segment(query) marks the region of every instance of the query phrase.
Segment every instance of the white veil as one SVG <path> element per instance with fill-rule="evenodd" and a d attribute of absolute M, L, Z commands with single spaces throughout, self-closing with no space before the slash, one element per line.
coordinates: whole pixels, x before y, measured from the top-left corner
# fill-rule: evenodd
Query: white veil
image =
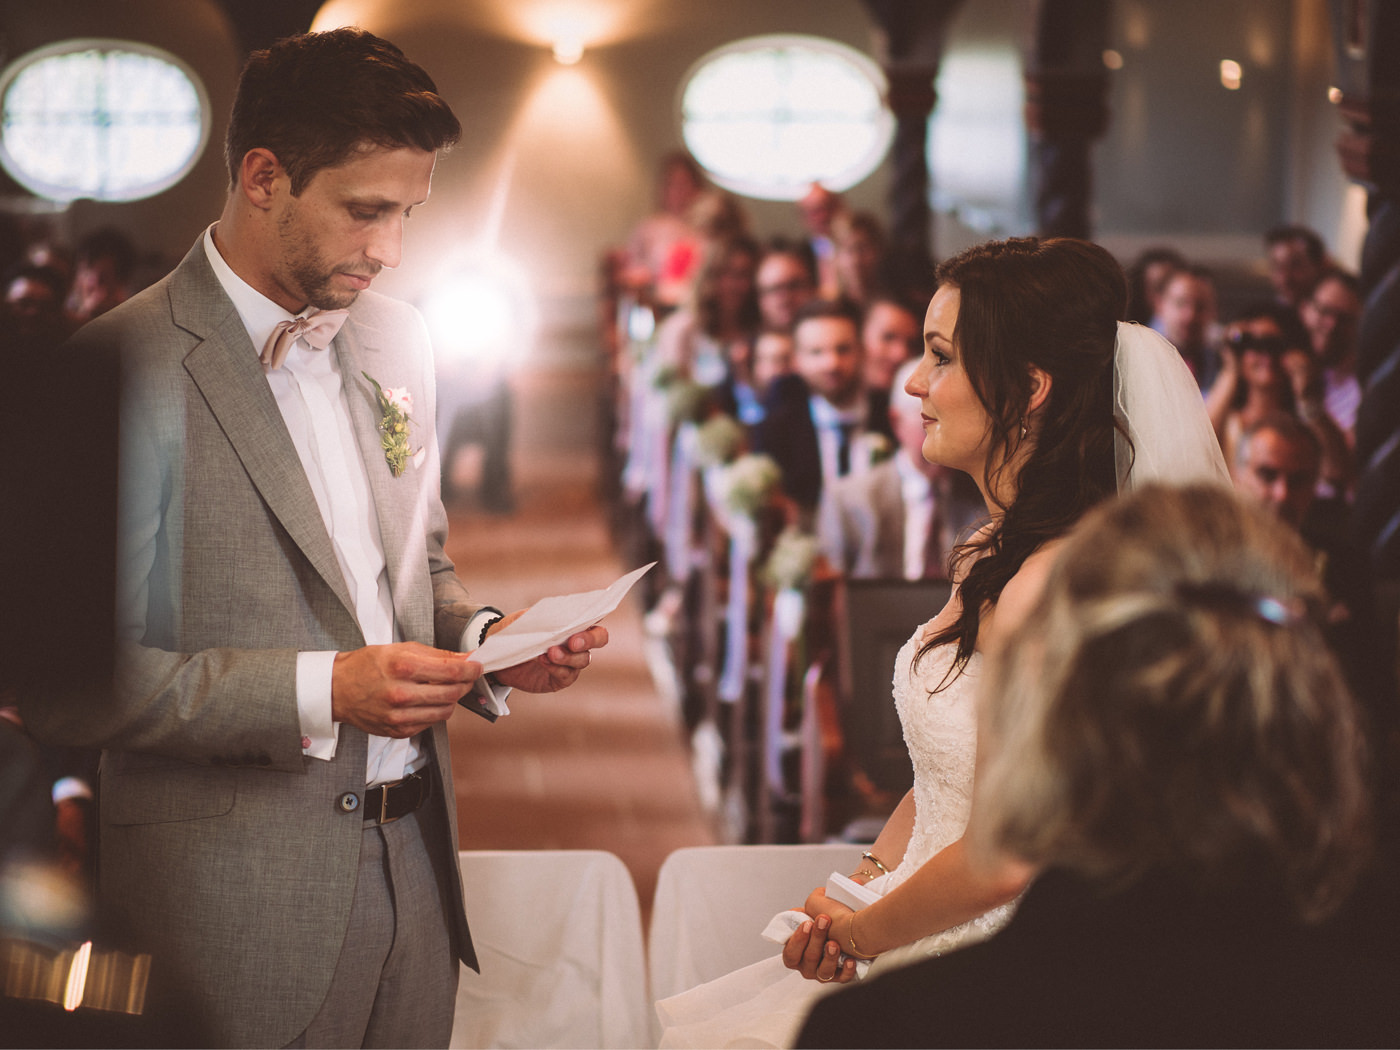
<path fill-rule="evenodd" d="M 1118 323 L 1114 370 L 1114 415 L 1126 429 L 1132 449 L 1119 432 L 1115 444 L 1118 491 L 1123 494 L 1151 482 L 1180 485 L 1192 483 L 1218 483 L 1229 487 L 1231 482 L 1221 449 L 1194 377 L 1174 346 L 1153 329 L 1134 323 Z"/>

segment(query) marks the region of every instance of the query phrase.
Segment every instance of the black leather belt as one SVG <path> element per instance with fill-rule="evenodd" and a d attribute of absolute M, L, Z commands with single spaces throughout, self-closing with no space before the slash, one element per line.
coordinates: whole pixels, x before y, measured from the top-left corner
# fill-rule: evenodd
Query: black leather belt
<path fill-rule="evenodd" d="M 430 779 L 418 773 L 413 773 L 399 781 L 375 786 L 366 790 L 364 800 L 364 820 L 382 824 L 397 820 L 416 811 L 430 795 Z"/>

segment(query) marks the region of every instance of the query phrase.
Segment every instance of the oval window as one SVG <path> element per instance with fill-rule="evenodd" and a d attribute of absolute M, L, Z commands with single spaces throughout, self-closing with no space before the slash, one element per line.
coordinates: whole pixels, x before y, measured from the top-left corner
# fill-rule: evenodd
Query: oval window
<path fill-rule="evenodd" d="M 830 40 L 811 36 L 781 35 L 750 38 L 720 48 L 701 59 L 686 77 L 680 99 L 683 140 L 696 160 L 719 186 L 747 196 L 775 200 L 797 200 L 815 181 L 838 193 L 867 177 L 883 159 L 893 137 L 894 119 L 884 104 L 885 80 L 877 65 L 859 51 Z"/>
<path fill-rule="evenodd" d="M 140 43 L 110 40 L 71 40 L 23 55 L 0 75 L 0 163 L 14 180 L 38 196 L 60 201 L 87 198 L 103 201 L 129 201 L 151 196 L 177 183 L 191 168 L 205 147 L 210 128 L 208 99 L 197 76 L 173 55 Z"/>

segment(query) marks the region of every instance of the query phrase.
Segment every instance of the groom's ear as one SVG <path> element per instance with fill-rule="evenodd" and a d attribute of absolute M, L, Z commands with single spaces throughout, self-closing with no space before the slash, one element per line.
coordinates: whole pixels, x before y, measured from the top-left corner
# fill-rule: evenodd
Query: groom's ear
<path fill-rule="evenodd" d="M 258 147 L 247 151 L 240 166 L 238 191 L 255 207 L 261 210 L 268 210 L 274 200 L 278 179 L 285 176 L 284 170 L 274 154 L 266 148 Z"/>
<path fill-rule="evenodd" d="M 1025 414 L 1029 416 L 1041 408 L 1049 397 L 1053 381 L 1049 373 L 1036 366 L 1032 365 L 1027 368 L 1030 381 L 1030 392 Z"/>

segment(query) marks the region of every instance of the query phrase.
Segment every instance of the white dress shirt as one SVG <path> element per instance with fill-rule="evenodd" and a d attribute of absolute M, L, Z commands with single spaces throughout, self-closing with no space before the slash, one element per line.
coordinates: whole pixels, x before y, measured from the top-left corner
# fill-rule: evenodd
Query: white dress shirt
<path fill-rule="evenodd" d="M 308 480 L 353 601 L 356 618 L 368 646 L 402 641 L 395 620 L 383 546 L 366 471 L 354 433 L 335 352 L 316 350 L 298 338 L 281 367 L 266 374 L 268 382 Z M 331 700 L 332 667 L 336 652 L 303 652 L 297 656 L 296 690 L 304 754 L 327 761 L 335 756 L 340 723 L 333 722 Z M 279 322 L 296 317 L 248 285 L 226 264 L 214 243 L 211 225 L 204 235 L 204 250 L 219 282 L 232 301 L 251 340 L 250 352 L 257 355 Z M 427 764 L 418 740 L 369 736 L 366 784 L 371 785 L 397 780 Z M 479 636 L 479 614 L 463 633 L 474 648 Z"/>
<path fill-rule="evenodd" d="M 863 399 L 851 408 L 838 408 L 820 395 L 812 394 L 809 398 L 809 410 L 816 431 L 820 453 L 823 479 L 828 481 L 843 475 L 838 467 L 842 425 L 848 427 L 848 468 L 845 474 L 861 474 L 869 468 L 868 459 L 858 455 L 858 437 L 863 433 L 867 409 Z"/>

